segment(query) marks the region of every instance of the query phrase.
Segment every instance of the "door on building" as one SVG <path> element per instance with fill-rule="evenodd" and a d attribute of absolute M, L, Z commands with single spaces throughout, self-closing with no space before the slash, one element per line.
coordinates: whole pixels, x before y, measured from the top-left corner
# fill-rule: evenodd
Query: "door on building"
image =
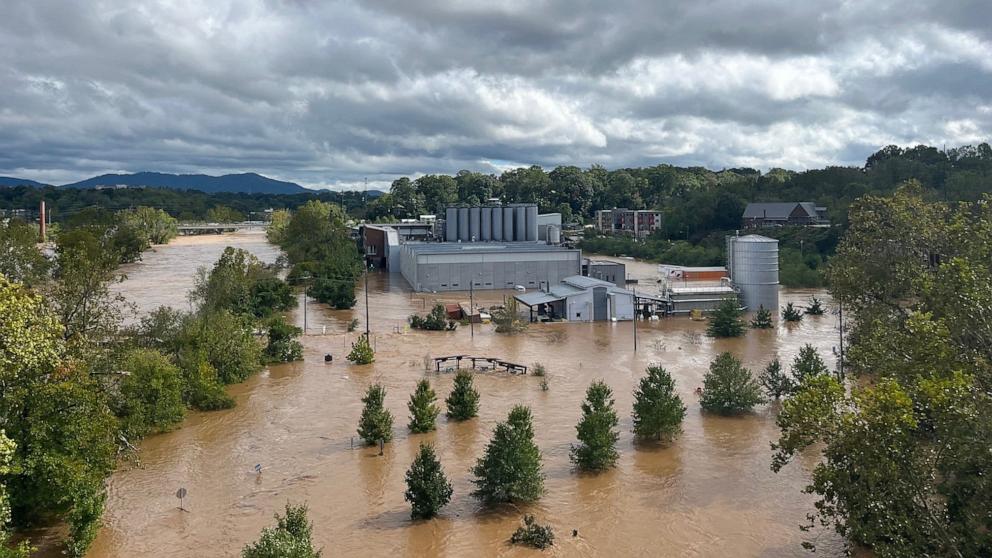
<path fill-rule="evenodd" d="M 593 314 L 592 318 L 594 321 L 609 320 L 608 309 L 608 295 L 606 287 L 593 287 Z"/>

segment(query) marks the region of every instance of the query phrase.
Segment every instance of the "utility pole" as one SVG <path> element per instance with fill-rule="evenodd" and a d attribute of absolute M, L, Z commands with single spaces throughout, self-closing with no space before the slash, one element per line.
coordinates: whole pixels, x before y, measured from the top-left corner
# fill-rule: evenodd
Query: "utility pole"
<path fill-rule="evenodd" d="M 474 279 L 470 279 L 470 300 L 469 319 L 470 325 L 471 337 L 474 341 L 474 318 L 473 320 L 474 312 Z"/>
<path fill-rule="evenodd" d="M 840 335 L 839 344 L 840 348 L 839 361 L 839 369 L 841 381 L 845 380 L 844 361 L 844 338 L 843 315 L 843 306 L 840 302 L 838 307 L 839 323 L 839 337 Z"/>
<path fill-rule="evenodd" d="M 636 287 L 632 288 L 634 293 L 633 300 L 634 311 L 633 318 L 633 340 L 634 352 L 638 351 L 637 350 L 637 330 L 636 326 L 638 313 L 637 310 L 637 305 Z"/>
<path fill-rule="evenodd" d="M 366 337 L 370 340 L 369 308 L 368 289 L 368 267 L 366 263 L 365 278 L 364 277 L 365 302 L 366 324 Z"/>

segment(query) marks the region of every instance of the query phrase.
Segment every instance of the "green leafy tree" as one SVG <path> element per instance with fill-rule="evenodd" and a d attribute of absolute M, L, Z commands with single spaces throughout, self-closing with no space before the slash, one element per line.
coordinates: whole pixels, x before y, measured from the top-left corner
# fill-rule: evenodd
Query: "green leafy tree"
<path fill-rule="evenodd" d="M 750 323 L 751 327 L 757 329 L 769 329 L 774 327 L 771 311 L 759 305 L 759 308 L 755 315 L 754 319 Z"/>
<path fill-rule="evenodd" d="M 265 355 L 270 362 L 288 362 L 302 360 L 303 356 L 303 346 L 297 338 L 303 333 L 301 329 L 288 323 L 282 316 L 275 316 L 268 321 L 268 343 L 265 349 Z"/>
<path fill-rule="evenodd" d="M 277 209 L 272 212 L 270 217 L 268 226 L 266 229 L 266 237 L 269 242 L 276 245 L 281 245 L 287 241 L 285 235 L 286 229 L 292 217 L 291 211 L 285 209 Z"/>
<path fill-rule="evenodd" d="M 492 319 L 496 326 L 495 330 L 499 333 L 514 334 L 524 331 L 527 327 L 527 323 L 521 316 L 519 310 L 519 306 L 515 298 L 510 297 L 504 306 L 496 309 L 492 315 Z"/>
<path fill-rule="evenodd" d="M 274 515 L 277 522 L 276 527 L 263 529 L 259 540 L 244 547 L 241 554 L 243 558 L 320 558 L 322 552 L 313 548 L 312 537 L 312 524 L 308 519 L 308 507 L 304 504 L 295 507 L 287 503 L 284 516 Z"/>
<path fill-rule="evenodd" d="M 541 454 L 535 443 L 531 413 L 529 407 L 517 405 L 511 410 L 506 421 L 498 423 L 494 429 L 492 438 L 486 447 L 484 454 L 477 462 L 472 471 L 475 477 L 472 481 L 476 487 L 472 494 L 487 504 L 510 502 L 529 502 L 537 500 L 544 493 L 544 476 L 542 472 Z"/>
<path fill-rule="evenodd" d="M 415 391 L 411 396 L 408 405 L 410 416 L 409 429 L 415 433 L 424 433 L 435 429 L 436 419 L 441 410 L 436 404 L 436 395 L 429 382 L 425 379 L 418 382 Z"/>
<path fill-rule="evenodd" d="M 232 223 L 244 221 L 246 217 L 243 213 L 228 206 L 218 205 L 209 209 L 206 214 L 206 220 L 211 223 Z"/>
<path fill-rule="evenodd" d="M 738 337 L 743 335 L 745 331 L 745 325 L 741 317 L 743 313 L 736 297 L 728 297 L 723 299 L 719 305 L 710 313 L 707 334 L 712 337 Z"/>
<path fill-rule="evenodd" d="M 146 245 L 157 244 L 166 244 L 178 234 L 177 220 L 161 209 L 145 206 L 140 206 L 134 209 L 123 210 L 118 217 L 128 226 L 133 227 Z"/>
<path fill-rule="evenodd" d="M 362 400 L 364 406 L 359 423 L 358 433 L 367 445 L 374 445 L 380 441 L 389 442 L 392 438 L 392 430 L 393 418 L 390 412 L 383 406 L 387 390 L 380 384 L 374 384 L 369 386 Z"/>
<path fill-rule="evenodd" d="M 718 356 L 711 364 L 708 372 L 704 377 L 703 393 L 700 398 L 700 404 L 704 410 L 723 415 L 730 415 L 739 414 L 749 411 L 756 405 L 763 402 L 761 394 L 761 387 L 747 368 L 743 367 L 742 363 L 729 352 L 725 352 Z"/>
<path fill-rule="evenodd" d="M 441 331 L 446 329 L 447 323 L 447 317 L 445 309 L 442 304 L 436 304 L 430 313 L 423 317 L 416 315 L 410 316 L 410 323 L 412 328 L 433 331 Z"/>
<path fill-rule="evenodd" d="M 634 391 L 633 420 L 633 432 L 638 440 L 656 440 L 671 439 L 681 431 L 681 425 L 686 413 L 686 408 L 679 396 L 675 391 L 675 383 L 670 374 L 661 366 L 650 366 L 647 370 L 647 375 L 640 380 L 638 388 Z"/>
<path fill-rule="evenodd" d="M 576 428 L 579 445 L 572 447 L 570 455 L 572 462 L 581 469 L 595 471 L 603 470 L 614 466 L 619 456 L 615 446 L 620 434 L 616 429 L 618 421 L 611 389 L 602 381 L 592 382 L 587 390 L 586 399 L 582 405 L 582 417 Z"/>
<path fill-rule="evenodd" d="M 442 467 L 437 458 L 433 445 L 421 443 L 419 451 L 417 456 L 406 473 L 406 479 L 407 489 L 404 495 L 406 501 L 410 502 L 412 506 L 411 517 L 415 519 L 429 519 L 436 516 L 440 510 L 450 501 L 453 490 L 445 475 Z"/>
<path fill-rule="evenodd" d="M 29 286 L 37 286 L 46 279 L 51 265 L 37 246 L 39 240 L 37 228 L 21 221 L 12 219 L 8 220 L 0 220 L 0 275 L 6 276 L 8 280 Z"/>
<path fill-rule="evenodd" d="M 226 310 L 200 314 L 189 317 L 185 322 L 176 344 L 179 348 L 180 358 L 187 362 L 192 362 L 198 359 L 205 361 L 215 370 L 217 379 L 223 384 L 239 383 L 261 370 L 263 360 L 263 348 L 254 335 L 254 328 L 251 320 L 243 316 L 235 315 Z"/>
<path fill-rule="evenodd" d="M 801 311 L 795 308 L 792 302 L 788 302 L 783 309 L 781 314 L 784 321 L 789 322 L 798 322 L 802 320 L 803 315 Z"/>
<path fill-rule="evenodd" d="M 128 352 L 122 359 L 122 367 L 126 374 L 120 382 L 117 396 L 114 400 L 113 406 L 125 435 L 136 438 L 151 432 L 157 432 L 169 430 L 181 422 L 186 412 L 182 397 L 182 376 L 180 370 L 164 355 L 152 349 L 137 349 Z"/>
<path fill-rule="evenodd" d="M 805 314 L 815 316 L 819 316 L 824 314 L 825 310 L 821 302 L 816 296 L 812 296 L 809 304 L 805 310 Z"/>
<path fill-rule="evenodd" d="M 524 516 L 523 523 L 512 535 L 510 540 L 512 544 L 521 544 L 542 550 L 554 545 L 554 535 L 553 530 L 550 525 L 542 525 L 538 524 L 533 516 L 528 514 Z"/>
<path fill-rule="evenodd" d="M 791 368 L 791 374 L 796 385 L 802 385 L 808 378 L 828 374 L 829 371 L 816 349 L 811 344 L 805 344 L 794 359 Z"/>
<path fill-rule="evenodd" d="M 9 524 L 11 519 L 11 512 L 8 491 L 5 484 L 0 484 L 0 558 L 29 558 L 30 554 L 35 550 L 26 539 L 15 545 L 10 542 Z M 12 473 L 11 463 L 16 449 L 16 444 L 6 436 L 4 432 L 0 429 L 0 477 L 5 478 Z"/>
<path fill-rule="evenodd" d="M 793 379 L 783 371 L 780 361 L 776 358 L 770 362 L 764 369 L 759 377 L 759 381 L 764 389 L 765 393 L 770 397 L 777 399 L 790 394 L 796 387 Z"/>
<path fill-rule="evenodd" d="M 359 365 L 371 364 L 374 360 L 375 354 L 367 335 L 363 334 L 358 337 L 352 344 L 352 351 L 346 356 L 347 360 Z"/>
<path fill-rule="evenodd" d="M 478 414 L 480 396 L 478 391 L 474 388 L 472 375 L 469 371 L 460 370 L 455 376 L 453 384 L 453 389 L 446 400 L 447 412 L 447 416 L 454 420 L 461 421 L 473 418 Z"/>

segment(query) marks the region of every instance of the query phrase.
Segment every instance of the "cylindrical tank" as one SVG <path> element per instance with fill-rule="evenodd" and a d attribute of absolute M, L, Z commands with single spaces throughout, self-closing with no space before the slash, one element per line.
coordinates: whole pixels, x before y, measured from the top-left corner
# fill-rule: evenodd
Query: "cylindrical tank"
<path fill-rule="evenodd" d="M 481 230 L 481 211 L 479 207 L 469 207 L 470 239 L 472 242 L 480 240 Z"/>
<path fill-rule="evenodd" d="M 537 241 L 538 237 L 538 226 L 537 222 L 538 218 L 538 210 L 537 205 L 530 205 L 526 207 L 526 241 Z"/>
<path fill-rule="evenodd" d="M 515 240 L 514 233 L 514 208 L 507 206 L 502 208 L 503 218 L 503 241 L 507 242 L 511 242 Z"/>
<path fill-rule="evenodd" d="M 458 240 L 462 242 L 466 242 L 470 240 L 469 223 L 469 209 L 466 207 L 458 208 Z"/>
<path fill-rule="evenodd" d="M 557 226 L 553 225 L 547 225 L 547 243 L 553 245 L 557 245 L 561 243 L 561 230 Z"/>
<path fill-rule="evenodd" d="M 514 240 L 520 242 L 527 240 L 527 234 L 526 217 L 527 207 L 522 205 L 513 208 L 514 212 Z"/>
<path fill-rule="evenodd" d="M 458 212 L 457 208 L 451 207 L 446 208 L 445 235 L 445 240 L 448 242 L 453 242 L 457 241 L 458 235 Z"/>
<path fill-rule="evenodd" d="M 740 289 L 742 302 L 751 311 L 756 311 L 761 307 L 771 310 L 774 316 L 778 314 L 779 266 L 778 245 L 777 240 L 757 235 L 748 235 L 740 237 L 729 237 L 728 242 L 728 263 L 733 283 Z"/>
<path fill-rule="evenodd" d="M 481 224 L 480 237 L 476 240 L 484 241 L 488 241 L 492 240 L 492 228 L 491 224 L 492 212 L 490 207 L 483 206 L 485 207 L 481 207 Z"/>
<path fill-rule="evenodd" d="M 492 233 L 491 240 L 498 242 L 503 241 L 503 226 L 502 207 L 491 207 L 492 217 Z"/>

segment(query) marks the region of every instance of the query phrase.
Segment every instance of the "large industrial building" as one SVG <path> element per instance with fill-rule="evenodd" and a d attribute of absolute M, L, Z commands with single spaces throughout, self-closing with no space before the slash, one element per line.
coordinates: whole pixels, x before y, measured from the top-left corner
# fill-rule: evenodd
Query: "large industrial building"
<path fill-rule="evenodd" d="M 553 320 L 584 321 L 633 320 L 635 311 L 634 293 L 621 288 L 610 282 L 579 275 L 563 278 L 561 282 L 553 285 L 547 290 L 519 294 L 514 297 L 520 303 L 528 307 L 531 321 L 542 319 Z"/>
<path fill-rule="evenodd" d="M 415 291 L 458 291 L 494 289 L 514 289 L 521 286 L 529 290 L 556 284 L 566 277 L 579 275 L 581 267 L 581 254 L 579 249 L 565 249 L 547 244 L 506 242 L 447 242 L 443 243 L 411 243 L 400 245 L 400 271 Z"/>

